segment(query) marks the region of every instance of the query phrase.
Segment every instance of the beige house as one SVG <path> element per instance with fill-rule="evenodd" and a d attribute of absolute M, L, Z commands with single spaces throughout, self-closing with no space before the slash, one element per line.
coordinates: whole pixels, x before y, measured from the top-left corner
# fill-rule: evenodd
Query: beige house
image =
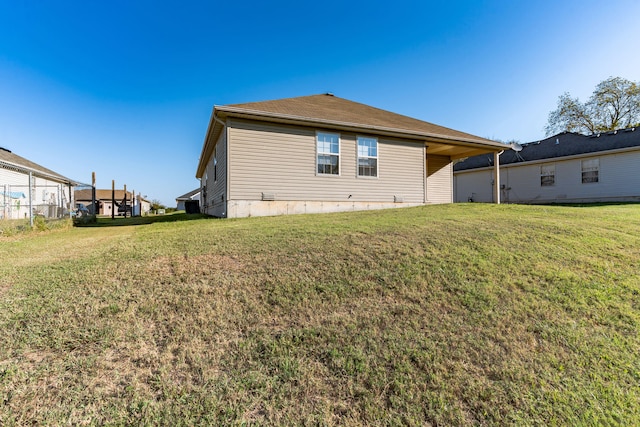
<path fill-rule="evenodd" d="M 203 213 L 219 217 L 240 217 L 390 208 L 453 202 L 453 160 L 488 153 L 497 159 L 500 152 L 509 147 L 504 144 L 344 99 L 327 94 L 214 107 L 205 138 L 196 175 L 201 182 L 201 209 Z"/>
<path fill-rule="evenodd" d="M 149 213 L 151 209 L 151 203 L 145 199 L 139 194 L 134 193 L 120 189 L 116 189 L 112 195 L 112 189 L 96 189 L 95 193 L 97 209 L 96 208 L 97 215 L 109 216 L 114 215 L 120 215 L 124 213 L 123 209 L 119 209 L 118 205 L 122 205 L 126 196 L 127 204 L 131 209 L 134 215 L 145 215 Z M 91 212 L 92 198 L 92 188 L 85 188 L 75 191 L 75 199 L 76 203 L 83 203 Z M 116 206 L 114 206 L 112 197 L 115 197 Z M 132 202 L 132 198 L 136 199 Z"/>

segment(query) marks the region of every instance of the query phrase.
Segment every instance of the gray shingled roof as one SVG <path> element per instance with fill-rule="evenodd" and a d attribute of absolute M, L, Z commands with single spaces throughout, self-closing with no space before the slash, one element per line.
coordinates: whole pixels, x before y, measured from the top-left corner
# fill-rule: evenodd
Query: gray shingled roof
<path fill-rule="evenodd" d="M 197 188 L 176 198 L 177 201 L 182 200 L 190 200 L 192 196 L 193 196 L 201 191 L 200 188 Z"/>
<path fill-rule="evenodd" d="M 571 156 L 634 147 L 640 147 L 640 128 L 630 128 L 616 131 L 592 135 L 588 136 L 576 133 L 564 132 L 539 141 L 522 144 L 522 150 L 518 152 L 511 150 L 505 151 L 500 157 L 500 164 L 504 165 Z M 484 154 L 468 158 L 454 165 L 454 172 L 493 166 L 493 154 Z"/>
<path fill-rule="evenodd" d="M 72 180 L 38 164 L 28 160 L 4 148 L 0 147 L 0 162 L 4 163 L 5 167 L 14 168 L 23 172 L 27 173 L 30 171 L 38 175 L 56 180 L 66 184 L 69 183 L 73 185 L 77 185 L 77 182 Z"/>
<path fill-rule="evenodd" d="M 438 150 L 439 155 L 448 155 L 454 158 L 460 158 L 470 152 L 498 151 L 505 149 L 506 145 L 501 143 L 477 136 L 345 99 L 329 94 L 323 94 L 266 101 L 215 106 L 210 120 L 196 173 L 197 179 L 202 177 L 222 127 L 220 119 L 235 117 L 279 123 L 283 123 L 369 133 L 405 138 L 427 143 L 428 150 Z"/>

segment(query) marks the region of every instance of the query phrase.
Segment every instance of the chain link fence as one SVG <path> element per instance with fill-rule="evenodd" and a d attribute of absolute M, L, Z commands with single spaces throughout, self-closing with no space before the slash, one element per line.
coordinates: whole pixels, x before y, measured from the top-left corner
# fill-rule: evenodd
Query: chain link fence
<path fill-rule="evenodd" d="M 34 217 L 40 216 L 46 219 L 56 219 L 73 216 L 77 209 L 72 199 L 74 188 L 63 184 L 54 184 L 48 183 L 30 186 L 26 185 L 4 184 L 0 184 L 0 219 L 26 219 L 30 218 L 30 209 Z"/>

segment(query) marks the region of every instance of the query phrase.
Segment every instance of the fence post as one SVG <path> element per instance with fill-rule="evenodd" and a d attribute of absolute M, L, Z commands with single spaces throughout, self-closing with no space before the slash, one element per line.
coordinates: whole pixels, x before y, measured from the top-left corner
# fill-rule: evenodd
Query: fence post
<path fill-rule="evenodd" d="M 33 175 L 31 171 L 29 173 L 29 183 L 28 187 L 29 199 L 29 209 L 30 227 L 33 228 L 33 213 L 32 202 L 33 204 L 32 197 L 32 186 L 33 184 L 32 179 Z"/>
<path fill-rule="evenodd" d="M 124 217 L 126 220 L 127 216 L 127 192 L 126 183 L 124 186 L 124 201 L 123 199 L 124 207 Z"/>
<path fill-rule="evenodd" d="M 72 218 L 72 211 L 74 206 L 75 194 L 72 193 L 72 187 L 70 181 L 68 184 L 68 204 L 67 208 L 69 212 L 69 217 Z"/>

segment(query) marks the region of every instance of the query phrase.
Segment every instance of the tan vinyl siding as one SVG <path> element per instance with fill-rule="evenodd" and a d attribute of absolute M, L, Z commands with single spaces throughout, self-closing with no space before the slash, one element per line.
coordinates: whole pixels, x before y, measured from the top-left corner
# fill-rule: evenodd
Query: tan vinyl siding
<path fill-rule="evenodd" d="M 588 190 L 593 191 L 604 192 L 618 197 L 625 196 L 640 196 L 640 173 L 638 173 L 638 167 L 640 164 L 640 150 L 624 153 L 620 153 L 604 156 L 600 156 L 599 184 L 601 184 L 601 188 L 597 190 Z M 585 183 L 584 186 L 589 187 Z"/>
<path fill-rule="evenodd" d="M 394 202 L 394 196 L 402 196 L 404 203 L 422 203 L 424 198 L 423 144 L 378 136 L 378 178 L 357 177 L 357 155 L 356 138 L 359 134 L 312 128 L 270 124 L 233 119 L 229 126 L 230 183 L 229 200 L 261 200 L 263 192 L 273 194 L 277 200 Z M 316 174 L 316 131 L 340 134 L 340 176 L 328 176 Z M 368 133 L 361 136 L 376 136 Z"/>
<path fill-rule="evenodd" d="M 2 168 L 0 168 L 0 184 L 5 185 L 3 184 L 12 185 L 23 185 L 28 186 L 29 182 L 29 175 L 24 173 Z"/>
<path fill-rule="evenodd" d="M 451 203 L 453 199 L 452 192 L 452 163 L 450 158 L 445 156 L 429 155 L 427 158 L 427 203 Z"/>
<path fill-rule="evenodd" d="M 637 172 L 637 166 L 640 162 L 640 150 L 622 153 L 610 154 L 591 155 L 567 160 L 543 163 L 555 165 L 555 182 L 553 186 L 544 187 L 540 185 L 540 164 L 515 167 L 508 168 L 509 174 L 507 187 L 511 187 L 508 201 L 517 202 L 546 202 L 579 201 L 587 200 L 594 201 L 606 201 L 612 198 L 628 198 L 640 196 L 640 176 Z M 582 183 L 581 161 L 587 159 L 599 159 L 598 183 Z"/>
<path fill-rule="evenodd" d="M 479 202 L 492 203 L 494 198 L 492 181 L 493 182 L 494 178 L 492 169 L 484 169 L 476 172 L 462 173 L 462 172 L 454 174 L 454 188 L 455 202 Z M 506 184 L 505 172 L 501 169 L 501 180 L 503 184 Z M 507 200 L 502 201 L 507 202 Z"/>
<path fill-rule="evenodd" d="M 226 217 L 227 195 L 226 196 L 227 183 L 227 148 L 226 129 L 221 132 L 215 147 L 214 153 L 217 158 L 217 180 L 214 164 L 214 156 L 211 157 L 206 169 L 206 192 L 205 211 L 207 214 L 219 217 Z"/>

